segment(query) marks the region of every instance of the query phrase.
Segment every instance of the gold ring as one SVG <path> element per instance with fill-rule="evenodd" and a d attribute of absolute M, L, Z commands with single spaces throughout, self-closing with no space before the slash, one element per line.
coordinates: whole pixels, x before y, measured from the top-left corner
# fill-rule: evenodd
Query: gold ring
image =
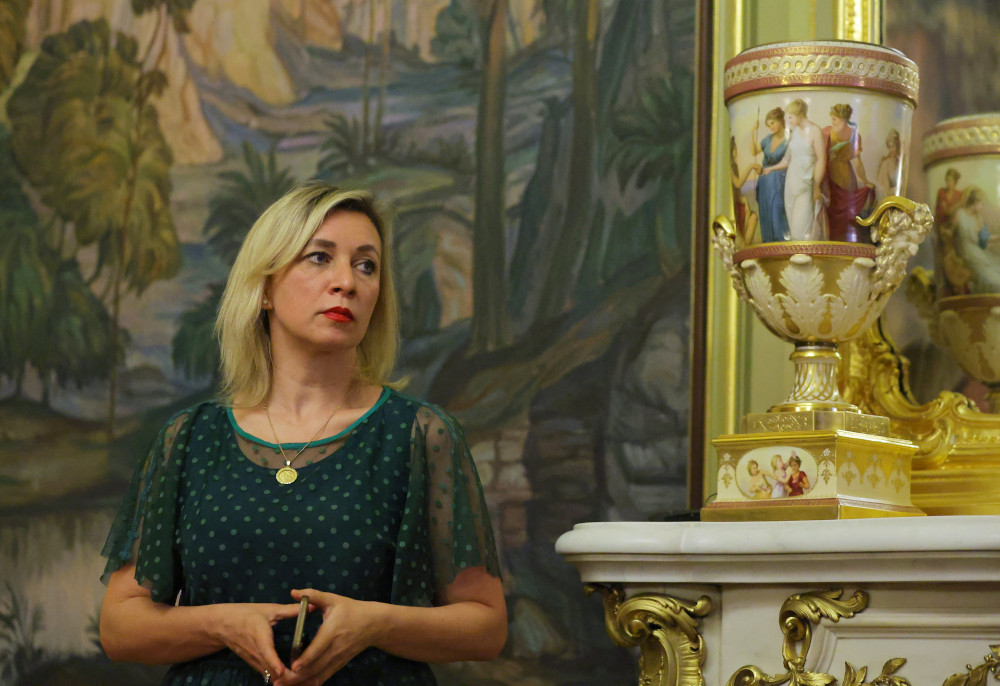
<path fill-rule="evenodd" d="M 264 684 L 270 684 L 271 682 L 271 676 L 269 670 L 265 670 L 263 675 L 264 679 Z"/>

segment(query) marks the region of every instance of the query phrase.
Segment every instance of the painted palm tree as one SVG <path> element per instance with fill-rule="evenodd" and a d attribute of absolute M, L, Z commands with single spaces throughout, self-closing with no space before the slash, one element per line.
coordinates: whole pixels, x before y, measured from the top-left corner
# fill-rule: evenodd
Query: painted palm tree
<path fill-rule="evenodd" d="M 14 397 L 20 396 L 28 363 L 33 351 L 43 340 L 45 317 L 51 293 L 51 279 L 41 257 L 39 232 L 29 224 L 11 219 L 11 212 L 0 206 L 0 376 L 4 376 L 14 381 Z"/>
<path fill-rule="evenodd" d="M 171 187 L 169 174 L 173 156 L 162 134 L 151 99 L 166 87 L 162 72 L 142 70 L 136 40 L 118 31 L 113 34 L 105 20 L 78 22 L 62 33 L 47 37 L 23 84 L 12 94 L 8 106 L 15 157 L 43 201 L 74 228 L 77 245 L 98 247 L 95 277 L 103 277 L 111 304 L 111 350 L 120 350 L 119 322 L 121 298 L 127 292 L 141 293 L 154 281 L 174 276 L 180 268 L 180 254 L 169 203 Z M 117 386 L 117 364 L 110 365 L 107 433 L 113 434 Z"/>
<path fill-rule="evenodd" d="M 60 260 L 55 251 L 47 250 L 51 253 L 45 262 L 50 271 L 51 286 L 44 319 L 44 337 L 45 345 L 35 345 L 29 358 L 42 382 L 42 402 L 48 406 L 53 378 L 59 386 L 75 385 L 79 388 L 87 383 L 107 378 L 111 372 L 112 361 L 122 357 L 129 340 L 126 330 L 120 330 L 118 342 L 112 342 L 110 316 L 104 304 L 85 282 L 76 259 Z M 111 347 L 116 344 L 120 348 L 116 351 Z"/>
<path fill-rule="evenodd" d="M 13 161 L 8 130 L 0 125 L 0 375 L 14 381 L 14 397 L 20 395 L 24 378 L 32 348 L 37 346 L 37 337 L 43 330 L 46 305 L 51 287 L 48 271 L 41 254 L 44 243 L 38 217 L 22 187 L 24 180 Z"/>
<path fill-rule="evenodd" d="M 249 142 L 243 142 L 242 149 L 245 171 L 226 171 L 218 175 L 222 185 L 209 201 L 210 212 L 202 229 L 213 251 L 228 265 L 232 264 L 247 232 L 264 210 L 290 190 L 296 182 L 288 168 L 279 168 L 274 149 L 266 155 L 259 153 Z"/>
<path fill-rule="evenodd" d="M 607 168 L 615 173 L 622 188 L 631 183 L 640 190 L 653 183 L 645 201 L 632 216 L 653 235 L 657 251 L 657 259 L 663 272 L 671 276 L 678 264 L 688 259 L 687 223 L 691 193 L 693 78 L 689 71 L 678 69 L 667 79 L 651 80 L 636 106 L 621 111 L 612 119 L 611 128 L 615 138 L 608 146 Z M 606 263 L 601 271 L 609 272 Z M 641 249 L 648 251 L 648 243 Z M 619 258 L 620 263 L 628 258 Z"/>
<path fill-rule="evenodd" d="M 210 212 L 202 230 L 215 253 L 229 266 L 233 263 L 246 233 L 264 210 L 293 187 L 295 180 L 287 168 L 279 168 L 273 148 L 265 158 L 248 143 L 243 143 L 245 170 L 225 172 L 219 175 L 223 185 L 210 200 Z M 172 357 L 175 365 L 189 378 L 215 377 L 219 368 L 219 354 L 214 332 L 214 325 L 223 288 L 223 283 L 210 284 L 208 296 L 181 315 L 179 327 L 172 341 Z"/>
<path fill-rule="evenodd" d="M 349 119 L 341 112 L 334 112 L 326 115 L 324 122 L 328 130 L 320 147 L 320 158 L 317 164 L 317 176 L 326 179 L 332 179 L 351 174 L 357 170 L 365 168 L 367 160 L 363 144 L 363 136 L 358 118 Z"/>

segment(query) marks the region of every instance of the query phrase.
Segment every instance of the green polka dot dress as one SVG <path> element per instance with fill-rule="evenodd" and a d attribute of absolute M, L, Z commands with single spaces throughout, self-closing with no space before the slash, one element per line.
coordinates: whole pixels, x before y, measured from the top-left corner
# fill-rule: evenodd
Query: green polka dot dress
<path fill-rule="evenodd" d="M 137 560 L 136 579 L 151 590 L 153 599 L 166 604 L 197 605 L 234 602 L 290 603 L 290 589 L 311 587 L 362 600 L 429 606 L 462 569 L 480 565 L 499 577 L 496 549 L 485 501 L 466 441 L 457 422 L 443 410 L 387 388 L 373 408 L 343 433 L 312 443 L 295 463 L 299 478 L 288 486 L 277 483 L 273 475 L 282 462 L 276 445 L 242 432 L 225 405 L 202 402 L 171 419 L 136 472 L 103 551 L 108 560 L 104 578 L 131 559 Z M 327 686 L 428 685 L 436 683 L 428 666 L 369 648 L 326 682 Z M 227 650 L 171 667 L 163 683 L 170 686 L 258 686 L 262 677 L 231 652 Z M 295 620 L 286 620 L 274 626 L 276 651 L 287 663 Z M 306 637 L 315 635 L 322 618 L 316 612 L 307 619 Z M 303 445 L 289 444 L 285 449 L 297 451 Z"/>

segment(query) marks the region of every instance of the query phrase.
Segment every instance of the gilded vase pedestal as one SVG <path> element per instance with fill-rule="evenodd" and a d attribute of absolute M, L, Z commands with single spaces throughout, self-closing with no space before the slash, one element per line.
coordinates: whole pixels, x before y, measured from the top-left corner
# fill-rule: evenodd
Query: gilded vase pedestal
<path fill-rule="evenodd" d="M 843 519 L 924 515 L 910 502 L 911 458 L 917 448 L 913 443 L 891 436 L 889 418 L 863 413 L 840 395 L 838 346 L 864 333 L 878 319 L 889 297 L 903 279 L 907 261 L 930 226 L 929 208 L 898 197 L 885 200 L 862 225 L 872 226 L 875 245 L 827 242 L 775 243 L 736 250 L 736 231 L 724 217 L 715 220 L 713 242 L 731 276 L 734 288 L 775 335 L 794 343 L 795 382 L 789 397 L 766 412 L 744 416 L 742 433 L 721 436 L 712 441 L 719 457 L 716 498 L 700 512 L 704 521 L 788 519 Z M 776 483 L 787 477 L 794 460 L 806 486 L 797 492 Z"/>

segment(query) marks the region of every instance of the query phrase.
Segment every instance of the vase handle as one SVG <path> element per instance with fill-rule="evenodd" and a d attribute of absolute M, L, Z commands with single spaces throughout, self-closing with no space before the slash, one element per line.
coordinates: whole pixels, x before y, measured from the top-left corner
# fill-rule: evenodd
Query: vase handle
<path fill-rule="evenodd" d="M 743 282 L 743 277 L 738 267 L 734 262 L 734 256 L 736 249 L 736 241 L 737 233 L 733 221 L 724 215 L 719 215 L 713 220 L 711 238 L 712 244 L 722 261 L 733 283 L 733 287 L 741 300 L 749 302 L 750 297 Z"/>
<path fill-rule="evenodd" d="M 907 262 L 917 251 L 919 245 L 929 232 L 933 222 L 933 215 L 928 205 L 897 196 L 889 196 L 884 199 L 867 218 L 857 220 L 859 225 L 871 228 L 872 241 L 876 244 L 875 270 L 873 276 L 873 293 L 876 297 L 896 289 L 905 277 Z"/>

